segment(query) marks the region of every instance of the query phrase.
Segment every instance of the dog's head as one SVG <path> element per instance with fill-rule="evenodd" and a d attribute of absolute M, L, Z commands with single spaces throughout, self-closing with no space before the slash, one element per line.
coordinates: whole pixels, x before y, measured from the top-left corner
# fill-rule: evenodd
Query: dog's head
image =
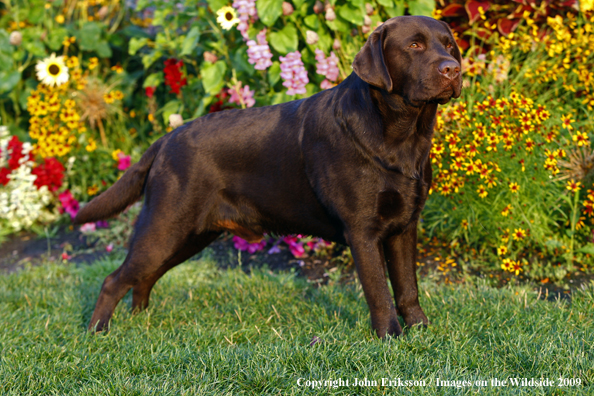
<path fill-rule="evenodd" d="M 446 23 L 428 17 L 416 16 L 403 16 L 389 19 L 373 32 L 364 46 L 356 56 L 353 65 L 354 71 L 362 80 L 391 94 L 397 94 L 413 104 L 419 104 L 423 102 L 437 102 L 441 104 L 447 103 L 452 97 L 460 97 L 462 84 L 461 71 L 461 54 L 450 29 Z"/>

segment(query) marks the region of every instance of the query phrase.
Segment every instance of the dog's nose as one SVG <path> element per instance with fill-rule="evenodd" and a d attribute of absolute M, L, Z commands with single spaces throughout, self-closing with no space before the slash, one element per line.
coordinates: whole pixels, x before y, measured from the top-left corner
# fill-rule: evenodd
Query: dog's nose
<path fill-rule="evenodd" d="M 450 79 L 454 79 L 458 77 L 460 73 L 460 67 L 458 63 L 454 61 L 448 60 L 447 61 L 443 61 L 438 67 L 439 72 L 446 77 Z"/>

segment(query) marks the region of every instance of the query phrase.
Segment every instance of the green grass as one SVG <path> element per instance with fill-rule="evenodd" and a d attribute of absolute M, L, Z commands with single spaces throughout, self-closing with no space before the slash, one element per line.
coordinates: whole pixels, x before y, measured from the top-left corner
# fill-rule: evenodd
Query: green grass
<path fill-rule="evenodd" d="M 345 286 L 335 282 L 317 289 L 293 274 L 254 270 L 249 276 L 238 269 L 220 270 L 208 259 L 185 264 L 169 272 L 155 287 L 149 311 L 131 316 L 129 295 L 117 308 L 110 333 L 92 336 L 85 331 L 103 278 L 121 263 L 118 257 L 78 268 L 70 265 L 51 264 L 0 276 L 0 394 L 17 395 L 141 395 L 344 394 L 594 394 L 594 286 L 574 293 L 571 302 L 539 300 L 537 294 L 526 287 L 491 288 L 482 283 L 451 286 L 421 281 L 421 303 L 432 324 L 428 329 L 412 329 L 399 339 L 379 340 L 371 334 L 368 310 L 359 284 Z M 559 377 L 581 379 L 582 387 L 435 387 L 436 378 L 461 381 L 504 379 L 509 377 L 550 378 L 556 383 Z M 299 377 L 305 380 L 356 379 L 366 378 L 380 382 L 382 378 L 426 381 L 426 387 L 323 387 L 315 389 L 297 386 Z M 309 347 L 314 334 L 323 341 Z"/>

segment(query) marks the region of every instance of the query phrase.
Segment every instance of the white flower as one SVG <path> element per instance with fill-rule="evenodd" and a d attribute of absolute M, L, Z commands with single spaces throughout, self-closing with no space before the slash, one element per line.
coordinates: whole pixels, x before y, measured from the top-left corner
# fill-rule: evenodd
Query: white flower
<path fill-rule="evenodd" d="M 316 44 L 319 40 L 319 38 L 318 34 L 313 31 L 309 30 L 307 30 L 306 33 L 306 42 L 308 45 L 312 45 Z"/>
<path fill-rule="evenodd" d="M 64 62 L 63 56 L 56 57 L 54 53 L 50 57 L 38 62 L 36 66 L 37 78 L 44 84 L 48 86 L 59 86 L 67 82 L 69 78 L 68 69 Z"/>
<path fill-rule="evenodd" d="M 227 30 L 231 29 L 234 25 L 238 24 L 240 21 L 237 16 L 237 13 L 235 9 L 229 6 L 224 6 L 216 12 L 217 14 L 217 21 L 223 28 L 223 29 Z"/>
<path fill-rule="evenodd" d="M 169 117 L 169 121 L 170 127 L 174 129 L 184 124 L 182 116 L 179 114 L 171 114 Z"/>

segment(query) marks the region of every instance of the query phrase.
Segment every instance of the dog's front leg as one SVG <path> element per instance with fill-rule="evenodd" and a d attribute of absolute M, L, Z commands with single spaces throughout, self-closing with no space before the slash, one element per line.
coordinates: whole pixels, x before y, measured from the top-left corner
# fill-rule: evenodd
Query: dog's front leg
<path fill-rule="evenodd" d="M 418 291 L 416 271 L 417 249 L 417 222 L 410 224 L 406 231 L 399 235 L 395 235 L 387 239 L 384 243 L 384 250 L 386 258 L 386 262 L 399 313 L 402 315 L 407 326 L 411 327 L 418 324 L 428 325 L 428 320 L 419 304 L 418 297 Z"/>
<path fill-rule="evenodd" d="M 372 327 L 380 338 L 384 338 L 387 335 L 397 336 L 402 333 L 402 329 L 398 321 L 398 317 L 388 285 L 385 273 L 384 257 L 380 243 L 362 240 L 351 240 L 350 244 L 356 267 L 370 311 L 371 321 Z"/>

